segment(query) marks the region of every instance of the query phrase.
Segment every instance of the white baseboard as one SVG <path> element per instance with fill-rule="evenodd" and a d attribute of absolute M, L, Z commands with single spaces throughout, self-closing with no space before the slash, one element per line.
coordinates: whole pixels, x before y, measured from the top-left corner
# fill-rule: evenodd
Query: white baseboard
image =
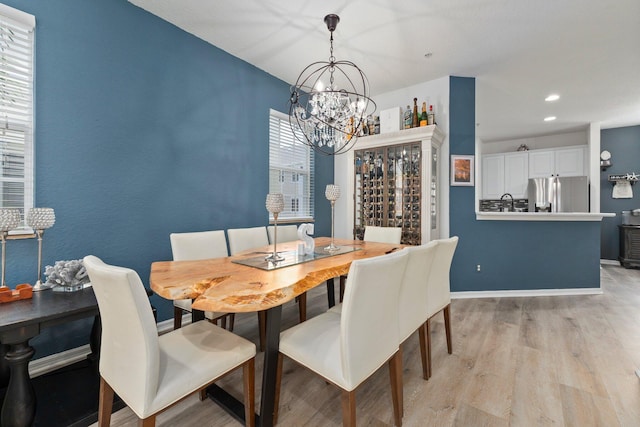
<path fill-rule="evenodd" d="M 30 378 L 33 378 L 45 374 L 80 361 L 85 359 L 91 352 L 89 344 L 33 360 L 28 364 Z M 169 331 L 173 330 L 173 318 L 157 323 L 158 333 L 161 335 Z M 183 325 L 191 323 L 191 315 L 185 315 L 183 318 Z"/>
<path fill-rule="evenodd" d="M 615 265 L 620 266 L 620 262 L 616 260 L 600 259 L 600 264 L 607 265 Z"/>
<path fill-rule="evenodd" d="M 561 296 L 592 295 L 602 294 L 603 292 L 601 288 L 573 288 L 571 289 L 547 289 L 525 290 L 509 290 L 485 291 L 451 292 L 451 299 L 485 298 L 519 297 Z"/>

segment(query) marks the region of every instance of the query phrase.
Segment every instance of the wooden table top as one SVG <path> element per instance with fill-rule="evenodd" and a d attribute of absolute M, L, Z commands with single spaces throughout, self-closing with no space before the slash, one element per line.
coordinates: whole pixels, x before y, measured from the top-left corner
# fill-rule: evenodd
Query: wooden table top
<path fill-rule="evenodd" d="M 241 254 L 229 257 L 194 261 L 162 261 L 151 263 L 150 283 L 152 290 L 162 297 L 172 300 L 179 299 L 195 299 L 192 308 L 205 311 L 234 312 L 250 312 L 264 310 L 280 305 L 311 289 L 329 279 L 347 274 L 352 261 L 382 255 L 403 246 L 391 244 L 335 239 L 336 244 L 340 246 L 354 246 L 361 250 L 328 257 L 269 271 L 234 263 L 233 260 L 255 257 L 258 252 L 265 253 L 273 250 L 273 246 L 252 249 Z M 278 252 L 296 250 L 299 241 L 278 244 Z M 330 238 L 315 238 L 316 251 L 330 244 Z"/>

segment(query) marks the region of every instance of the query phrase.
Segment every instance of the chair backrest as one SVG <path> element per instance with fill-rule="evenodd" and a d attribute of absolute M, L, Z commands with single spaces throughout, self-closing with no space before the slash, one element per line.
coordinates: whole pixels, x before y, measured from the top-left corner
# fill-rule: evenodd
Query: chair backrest
<path fill-rule="evenodd" d="M 226 237 L 223 230 L 218 230 L 214 231 L 193 232 L 185 233 L 171 233 L 170 236 L 171 247 L 174 261 L 193 260 L 197 260 L 215 258 L 219 258 L 228 256 Z"/>
<path fill-rule="evenodd" d="M 99 306 L 102 328 L 99 369 L 101 375 L 113 389 L 134 412 L 140 413 L 151 404 L 157 392 L 159 373 L 159 353 L 158 334 L 150 303 L 143 285 L 137 273 L 132 269 L 108 265 L 95 256 L 89 255 L 84 258 L 83 262 L 91 282 Z"/>
<path fill-rule="evenodd" d="M 450 303 L 450 269 L 453 257 L 459 238 L 455 236 L 448 239 L 442 239 L 438 241 L 436 254 L 428 283 L 427 308 L 429 317 L 437 313 Z"/>
<path fill-rule="evenodd" d="M 269 245 L 268 237 L 266 227 L 261 226 L 259 227 L 232 229 L 228 229 L 227 233 L 229 244 L 230 253 L 233 255 L 250 249 Z"/>
<path fill-rule="evenodd" d="M 354 388 L 367 378 L 399 349 L 398 332 L 398 303 L 399 291 L 409 253 L 403 250 L 382 256 L 353 261 L 348 274 L 342 308 L 340 329 L 341 361 L 346 381 Z"/>
<path fill-rule="evenodd" d="M 294 241 L 298 240 L 297 229 L 297 225 L 279 225 L 277 230 L 278 238 L 278 243 L 282 243 L 287 242 Z M 269 241 L 272 245 L 274 242 L 274 226 L 268 226 L 267 229 Z"/>
<path fill-rule="evenodd" d="M 398 227 L 388 227 L 370 226 L 366 226 L 363 239 L 364 241 L 395 244 L 400 244 L 401 240 L 401 235 L 402 229 Z"/>
<path fill-rule="evenodd" d="M 428 302 L 428 283 L 436 254 L 437 253 L 438 241 L 432 241 L 424 245 L 410 247 L 406 248 L 409 254 L 402 283 L 400 290 L 399 303 L 399 325 L 400 343 L 404 341 L 411 335 L 427 320 L 429 316 L 427 312 Z"/>

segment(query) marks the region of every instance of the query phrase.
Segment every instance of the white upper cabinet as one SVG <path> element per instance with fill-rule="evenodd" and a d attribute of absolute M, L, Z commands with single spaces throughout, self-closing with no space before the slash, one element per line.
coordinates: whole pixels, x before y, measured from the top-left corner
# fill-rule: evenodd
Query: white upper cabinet
<path fill-rule="evenodd" d="M 504 193 L 509 193 L 515 198 L 526 198 L 528 179 L 528 152 L 516 152 L 518 153 L 496 154 L 486 155 L 482 156 L 482 199 L 499 199 Z"/>
<path fill-rule="evenodd" d="M 484 155 L 482 158 L 482 199 L 498 199 L 505 191 L 504 179 L 505 173 L 504 158 L 504 154 L 497 154 L 493 155 Z"/>
<path fill-rule="evenodd" d="M 585 175 L 585 156 L 586 150 L 584 146 L 579 146 L 575 147 L 571 147 L 543 150 L 533 150 L 529 152 L 529 178 L 535 178 L 556 176 L 565 177 Z"/>
<path fill-rule="evenodd" d="M 505 193 L 510 193 L 515 198 L 527 198 L 527 191 L 529 175 L 529 156 L 527 152 L 519 152 L 517 153 L 505 154 L 505 159 L 504 161 L 505 169 L 504 173 L 505 177 Z"/>
<path fill-rule="evenodd" d="M 558 149 L 555 152 L 555 169 L 556 175 L 561 177 L 580 176 L 585 175 L 585 157 L 586 149 L 583 147 L 570 147 L 572 148 Z"/>
<path fill-rule="evenodd" d="M 533 150 L 529 152 L 529 178 L 552 177 L 555 173 L 555 153 L 551 150 Z"/>

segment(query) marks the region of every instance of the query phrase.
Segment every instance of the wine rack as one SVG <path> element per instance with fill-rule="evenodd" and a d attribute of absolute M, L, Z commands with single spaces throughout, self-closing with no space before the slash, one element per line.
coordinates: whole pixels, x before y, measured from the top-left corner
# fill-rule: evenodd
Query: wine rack
<path fill-rule="evenodd" d="M 422 155 L 421 142 L 415 142 L 355 150 L 354 155 L 355 186 L 354 191 L 355 199 L 354 238 L 363 239 L 365 226 L 402 227 L 402 244 L 419 245 L 422 240 L 422 178 L 421 174 Z M 435 210 L 435 203 L 431 208 Z"/>

